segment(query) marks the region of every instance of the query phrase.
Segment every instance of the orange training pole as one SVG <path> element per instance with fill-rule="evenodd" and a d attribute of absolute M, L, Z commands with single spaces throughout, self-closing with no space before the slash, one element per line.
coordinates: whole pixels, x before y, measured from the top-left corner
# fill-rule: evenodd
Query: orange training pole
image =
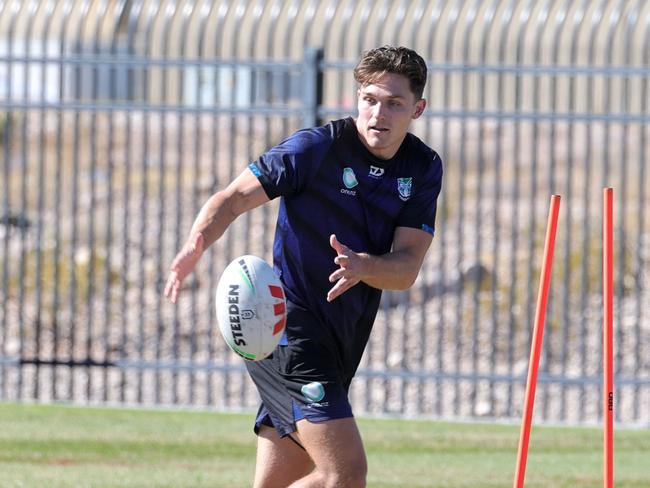
<path fill-rule="evenodd" d="M 604 488 L 613 488 L 613 417 L 614 403 L 613 380 L 613 188 L 604 188 L 603 193 L 603 356 L 603 395 L 604 404 L 603 415 L 604 429 L 603 462 Z"/>
<path fill-rule="evenodd" d="M 526 386 L 524 408 L 522 418 L 515 474 L 513 488 L 522 488 L 524 484 L 527 456 L 538 371 L 540 354 L 542 344 L 545 319 L 550 283 L 553 256 L 560 202 L 560 195 L 553 195 L 551 199 L 545 241 L 542 267 L 537 302 Z"/>

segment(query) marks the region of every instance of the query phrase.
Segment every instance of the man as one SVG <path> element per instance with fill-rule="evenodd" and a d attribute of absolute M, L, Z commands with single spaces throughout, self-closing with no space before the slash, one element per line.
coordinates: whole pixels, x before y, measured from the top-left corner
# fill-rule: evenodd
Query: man
<path fill-rule="evenodd" d="M 367 467 L 363 445 L 348 401 L 348 390 L 369 337 L 383 289 L 405 290 L 414 283 L 433 236 L 437 197 L 441 189 L 442 165 L 438 155 L 408 131 L 411 120 L 418 119 L 427 105 L 422 96 L 427 74 L 426 64 L 417 53 L 409 49 L 386 46 L 365 52 L 353 73 L 358 84 L 358 117 L 332 121 L 325 126 L 299 131 L 255 161 L 226 188 L 210 197 L 197 216 L 186 243 L 173 262 L 164 293 L 175 303 L 182 283 L 207 247 L 220 237 L 236 216 L 281 196 L 274 247 L 274 267 L 284 286 L 288 302 L 285 336 L 269 359 L 245 364 L 263 400 L 254 425 L 258 437 L 255 488 L 300 487 L 365 487 Z"/>

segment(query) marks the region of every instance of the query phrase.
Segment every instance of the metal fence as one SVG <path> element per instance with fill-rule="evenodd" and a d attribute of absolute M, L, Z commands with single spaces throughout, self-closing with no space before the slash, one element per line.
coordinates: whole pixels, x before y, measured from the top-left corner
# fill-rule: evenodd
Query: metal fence
<path fill-rule="evenodd" d="M 649 143 L 650 3 L 643 0 L 289 1 L 4 0 L 0 10 L 0 399 L 99 403 L 191 405 L 226 410 L 255 408 L 258 399 L 239 358 L 233 356 L 218 335 L 212 297 L 220 271 L 237 255 L 251 252 L 270 260 L 276 201 L 241 217 L 203 259 L 177 307 L 165 302 L 160 293 L 168 268 L 202 202 L 266 149 L 299 128 L 355 112 L 354 62 L 363 49 L 387 43 L 412 46 L 429 61 L 428 109 L 412 130 L 442 155 L 446 169 L 434 242 L 415 286 L 407 292 L 387 292 L 350 396 L 357 413 L 446 418 L 518 418 L 522 402 L 549 195 L 563 196 L 535 415 L 536 422 L 596 423 L 602 413 L 601 189 L 615 187 L 615 416 L 618 423 L 650 425 L 650 208 Z"/>

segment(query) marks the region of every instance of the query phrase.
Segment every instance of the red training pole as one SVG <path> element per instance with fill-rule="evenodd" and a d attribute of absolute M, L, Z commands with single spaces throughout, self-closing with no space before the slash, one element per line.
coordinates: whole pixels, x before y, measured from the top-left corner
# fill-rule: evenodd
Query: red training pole
<path fill-rule="evenodd" d="M 603 461 L 604 488 L 613 488 L 613 416 L 614 404 L 613 381 L 613 188 L 604 188 L 603 193 L 603 356 L 603 399 L 604 403 L 603 416 L 604 428 Z"/>
<path fill-rule="evenodd" d="M 560 195 L 552 195 L 550 203 L 541 273 L 534 324 L 525 395 L 525 400 L 518 449 L 517 460 L 513 488 L 522 488 L 524 484 L 527 456 L 538 371 L 540 354 L 543 338 L 543 334 L 550 283 L 554 248 L 560 203 Z"/>

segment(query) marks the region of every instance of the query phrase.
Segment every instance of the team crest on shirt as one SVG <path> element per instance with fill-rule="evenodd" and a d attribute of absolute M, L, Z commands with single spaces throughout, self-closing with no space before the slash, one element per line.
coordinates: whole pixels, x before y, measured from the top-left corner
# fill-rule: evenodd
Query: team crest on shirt
<path fill-rule="evenodd" d="M 412 184 L 412 176 L 407 178 L 397 178 L 397 187 L 399 194 L 400 200 L 406 201 L 410 198 L 411 194 Z"/>

